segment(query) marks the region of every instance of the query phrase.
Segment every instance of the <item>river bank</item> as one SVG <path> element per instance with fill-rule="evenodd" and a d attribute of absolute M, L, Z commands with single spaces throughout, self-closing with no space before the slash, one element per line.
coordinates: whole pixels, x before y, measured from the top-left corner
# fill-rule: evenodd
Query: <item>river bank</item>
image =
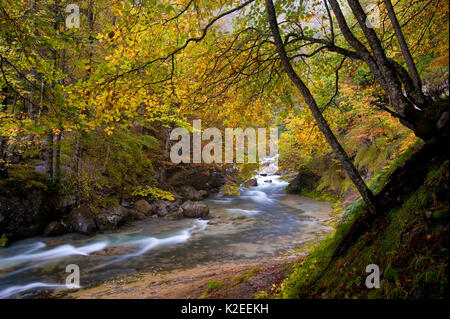
<path fill-rule="evenodd" d="M 339 218 L 332 204 L 284 192 L 289 183 L 276 174 L 277 168 L 275 158 L 270 158 L 255 178 L 254 186 L 242 187 L 239 195 L 228 195 L 220 192 L 198 203 L 209 207 L 210 213 L 202 218 L 192 219 L 148 218 L 129 222 L 118 229 L 106 230 L 88 237 L 81 234 L 74 233 L 53 237 L 35 237 L 16 242 L 0 251 L 0 298 L 56 298 L 64 296 L 68 298 L 119 298 L 124 297 L 167 298 L 200 297 L 209 281 L 232 282 L 236 276 L 242 276 L 253 269 L 260 269 L 263 273 L 268 269 L 278 269 L 305 255 L 304 247 L 309 243 L 316 241 L 331 231 Z M 78 291 L 66 290 L 67 265 L 75 265 L 79 269 L 80 287 Z M 286 274 L 275 271 L 275 278 L 283 278 Z M 252 288 L 241 295 L 255 294 Z"/>
<path fill-rule="evenodd" d="M 315 222 L 310 224 L 309 230 L 304 230 L 297 247 L 285 253 L 263 258 L 251 254 L 255 251 L 261 251 L 261 247 L 250 244 L 242 248 L 241 253 L 246 250 L 248 258 L 229 261 L 211 262 L 187 268 L 155 272 L 143 272 L 121 276 L 84 289 L 74 290 L 55 291 L 41 296 L 47 298 L 116 299 L 143 299 L 150 298 L 154 299 L 207 298 L 253 298 L 261 294 L 265 297 L 267 293 L 273 292 L 289 274 L 291 268 L 294 263 L 304 259 L 309 254 L 309 248 L 315 244 L 334 229 L 328 225 L 336 223 L 340 216 L 333 213 L 332 204 L 318 201 L 303 196 L 293 195 L 285 195 L 281 201 L 286 205 L 298 209 L 300 214 L 313 218 Z M 209 220 L 208 225 L 203 232 L 207 230 L 212 233 L 220 231 L 221 225 L 227 225 L 241 219 L 213 213 L 213 217 Z"/>

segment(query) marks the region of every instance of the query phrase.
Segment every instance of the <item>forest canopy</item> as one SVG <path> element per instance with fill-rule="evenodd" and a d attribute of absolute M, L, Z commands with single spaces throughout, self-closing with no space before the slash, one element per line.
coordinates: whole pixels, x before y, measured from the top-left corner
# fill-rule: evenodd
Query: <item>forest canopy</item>
<path fill-rule="evenodd" d="M 18 1 L 6 0 L 0 5 L 1 111 L 1 175 L 6 177 L 10 168 L 28 158 L 36 165 L 44 165 L 47 182 L 60 189 L 76 187 L 78 194 L 88 194 L 87 185 L 115 187 L 125 179 L 130 190 L 137 184 L 158 184 L 150 170 L 168 165 L 168 134 L 175 127 L 192 128 L 192 119 L 201 120 L 204 127 L 281 127 L 280 147 L 282 168 L 320 170 L 320 162 L 326 161 L 329 168 L 323 175 L 321 187 L 341 193 L 355 186 L 371 208 L 376 209 L 372 194 L 361 175 L 373 176 L 418 139 L 428 140 L 438 135 L 447 126 L 448 109 L 439 102 L 448 87 L 448 2 L 439 0 L 423 1 L 275 1 L 203 1 L 199 0 L 167 1 L 146 0 L 138 1 L 77 1 L 75 11 L 71 0 Z M 84 157 L 90 158 L 98 173 L 88 172 L 90 167 L 81 165 Z"/>

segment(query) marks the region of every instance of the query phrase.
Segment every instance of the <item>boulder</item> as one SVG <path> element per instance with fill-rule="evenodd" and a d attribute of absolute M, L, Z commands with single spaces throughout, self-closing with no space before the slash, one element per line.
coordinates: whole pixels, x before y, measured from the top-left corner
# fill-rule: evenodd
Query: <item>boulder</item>
<path fill-rule="evenodd" d="M 180 191 L 184 199 L 194 201 L 199 201 L 203 199 L 205 195 L 205 191 L 200 192 L 198 191 L 193 187 L 188 185 L 183 185 L 185 186 L 181 186 Z"/>
<path fill-rule="evenodd" d="M 95 233 L 97 229 L 96 221 L 94 216 L 87 205 L 82 205 L 82 206 L 73 210 L 70 214 L 70 223 L 74 231 L 84 234 L 91 235 Z"/>
<path fill-rule="evenodd" d="M 76 199 L 74 195 L 61 195 L 53 194 L 48 196 L 48 199 L 51 204 L 51 205 L 59 215 L 66 215 L 76 207 Z"/>
<path fill-rule="evenodd" d="M 264 180 L 265 183 L 272 183 L 272 180 Z"/>
<path fill-rule="evenodd" d="M 202 198 L 203 199 L 207 198 L 209 195 L 209 193 L 205 190 L 199 190 L 198 192 L 198 196 L 199 194 Z"/>
<path fill-rule="evenodd" d="M 183 211 L 180 206 L 180 201 L 176 200 L 177 201 L 159 200 L 153 203 L 153 204 L 156 214 L 160 217 L 162 217 L 170 219 L 176 219 L 183 218 Z"/>
<path fill-rule="evenodd" d="M 319 179 L 320 181 L 320 176 L 317 175 L 311 172 L 306 171 L 302 171 L 292 180 L 286 189 L 287 193 L 300 193 L 305 190 L 308 191 L 315 189 L 318 185 Z"/>
<path fill-rule="evenodd" d="M 206 184 L 204 186 L 209 189 L 216 191 L 226 183 L 226 181 L 223 173 L 215 171 L 213 171 L 210 175 L 208 180 Z"/>
<path fill-rule="evenodd" d="M 146 218 L 147 216 L 143 213 L 136 210 L 130 210 L 130 218 L 133 220 L 142 220 Z"/>
<path fill-rule="evenodd" d="M 161 217 L 167 215 L 168 213 L 168 212 L 167 208 L 170 203 L 168 201 L 164 200 L 158 200 L 153 203 L 154 211 L 157 215 Z"/>
<path fill-rule="evenodd" d="M 136 202 L 134 205 L 134 209 L 139 212 L 144 214 L 145 215 L 151 215 L 153 211 L 153 207 L 145 200 L 142 199 L 137 201 Z"/>
<path fill-rule="evenodd" d="M 6 194 L 3 197 L 0 191 L 0 238 L 3 233 L 9 240 L 16 240 L 34 236 L 42 232 L 44 228 L 50 219 L 53 211 L 47 200 L 46 195 L 43 190 L 37 189 L 31 189 L 23 193 L 25 194 L 15 195 Z"/>
<path fill-rule="evenodd" d="M 53 221 L 48 224 L 44 229 L 44 236 L 49 237 L 62 235 L 69 232 L 71 227 L 62 221 Z"/>
<path fill-rule="evenodd" d="M 204 189 L 209 191 L 212 190 L 216 191 L 226 182 L 225 180 L 224 173 L 204 167 L 185 167 L 182 169 L 176 167 L 172 170 L 169 169 L 167 173 L 168 173 L 169 177 L 167 183 L 175 187 L 179 187 L 188 185 L 193 187 L 196 189 Z"/>
<path fill-rule="evenodd" d="M 185 216 L 183 214 L 183 210 L 179 205 L 178 207 L 174 206 L 168 211 L 168 214 L 163 218 L 175 220 L 177 219 L 181 219 Z"/>
<path fill-rule="evenodd" d="M 258 183 L 256 178 L 253 178 L 248 181 L 248 186 L 258 186 Z"/>
<path fill-rule="evenodd" d="M 132 218 L 131 210 L 128 209 L 120 205 L 118 208 L 111 207 L 106 209 L 102 209 L 99 213 L 95 215 L 96 223 L 98 229 L 102 231 L 107 230 L 116 229 L 120 226 L 124 224 Z"/>
<path fill-rule="evenodd" d="M 209 215 L 209 207 L 205 203 L 189 201 L 185 201 L 181 206 L 181 207 L 183 211 L 183 215 L 184 217 L 193 218 L 203 218 Z"/>

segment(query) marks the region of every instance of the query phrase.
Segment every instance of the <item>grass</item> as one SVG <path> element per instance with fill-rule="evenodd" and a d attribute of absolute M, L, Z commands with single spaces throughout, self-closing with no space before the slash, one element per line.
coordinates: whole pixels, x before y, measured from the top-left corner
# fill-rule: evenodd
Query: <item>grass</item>
<path fill-rule="evenodd" d="M 210 280 L 212 281 L 209 281 L 206 289 L 206 293 L 209 293 L 217 289 L 221 288 L 224 284 L 222 281 L 214 280 Z"/>
<path fill-rule="evenodd" d="M 447 286 L 448 245 L 449 219 L 448 198 L 445 192 L 448 191 L 448 160 L 434 167 L 430 166 L 426 182 L 408 197 L 402 206 L 391 210 L 366 233 L 359 238 L 342 257 L 332 259 L 333 252 L 356 218 L 365 211 L 365 205 L 359 198 L 347 210 L 334 235 L 328 237 L 319 243 L 311 252 L 307 258 L 294 265 L 292 273 L 277 289 L 276 296 L 282 298 L 441 298 L 446 294 Z M 381 289 L 367 289 L 364 284 L 366 276 L 365 269 L 367 264 L 378 264 L 381 272 Z M 410 151 L 400 159 L 384 174 L 380 174 L 378 182 L 382 185 L 391 172 L 414 152 Z"/>
<path fill-rule="evenodd" d="M 234 279 L 235 283 L 241 283 L 248 279 L 252 278 L 254 275 L 256 273 L 262 270 L 262 268 L 260 267 L 254 267 L 246 273 L 242 275 L 238 276 Z"/>

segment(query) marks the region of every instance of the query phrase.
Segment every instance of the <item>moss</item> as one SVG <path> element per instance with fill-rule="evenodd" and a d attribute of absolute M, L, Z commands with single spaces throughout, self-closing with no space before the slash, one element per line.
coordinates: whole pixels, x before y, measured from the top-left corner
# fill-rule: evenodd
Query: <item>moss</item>
<path fill-rule="evenodd" d="M 349 230 L 356 218 L 365 212 L 365 205 L 359 198 L 348 207 L 335 233 L 318 244 L 304 260 L 295 264 L 291 273 L 278 289 L 277 296 L 284 298 L 434 298 L 444 298 L 448 290 L 447 277 L 449 228 L 448 223 L 448 195 L 438 195 L 448 188 L 448 160 L 439 164 L 430 165 L 426 181 L 422 185 L 406 198 L 401 206 L 391 210 L 381 218 L 347 250 L 343 256 L 332 258 L 334 250 L 343 237 Z M 367 265 L 374 263 L 380 267 L 381 275 L 380 289 L 367 289 L 364 284 L 366 276 L 365 270 Z M 392 168 L 380 175 L 381 179 L 390 174 Z M 403 157 L 403 161 L 412 155 L 408 154 Z M 402 165 L 399 160 L 395 167 Z"/>
<path fill-rule="evenodd" d="M 206 290 L 206 292 L 209 293 L 214 290 L 218 289 L 222 287 L 224 283 L 222 281 L 212 280 L 210 282 L 209 280 Z"/>
<path fill-rule="evenodd" d="M 334 193 L 327 191 L 312 190 L 304 189 L 300 194 L 300 195 L 321 201 L 325 201 L 335 203 L 339 201 L 339 197 L 334 194 Z"/>
<path fill-rule="evenodd" d="M 254 275 L 256 273 L 262 270 L 262 268 L 260 267 L 254 267 L 246 273 L 242 275 L 237 276 L 234 280 L 237 283 L 241 283 L 248 279 L 252 278 Z"/>
<path fill-rule="evenodd" d="M 266 299 L 270 297 L 268 292 L 264 291 L 259 291 L 255 293 L 254 296 L 255 299 Z"/>
<path fill-rule="evenodd" d="M 0 247 L 6 247 L 6 246 L 8 243 L 8 239 L 4 233 L 0 238 Z"/>
<path fill-rule="evenodd" d="M 10 168 L 9 171 L 9 178 L 0 181 L 0 196 L 11 197 L 25 197 L 30 191 L 35 190 L 48 191 L 48 188 L 45 182 L 45 175 L 41 173 L 35 171 L 32 167 L 24 165 L 18 165 Z"/>

